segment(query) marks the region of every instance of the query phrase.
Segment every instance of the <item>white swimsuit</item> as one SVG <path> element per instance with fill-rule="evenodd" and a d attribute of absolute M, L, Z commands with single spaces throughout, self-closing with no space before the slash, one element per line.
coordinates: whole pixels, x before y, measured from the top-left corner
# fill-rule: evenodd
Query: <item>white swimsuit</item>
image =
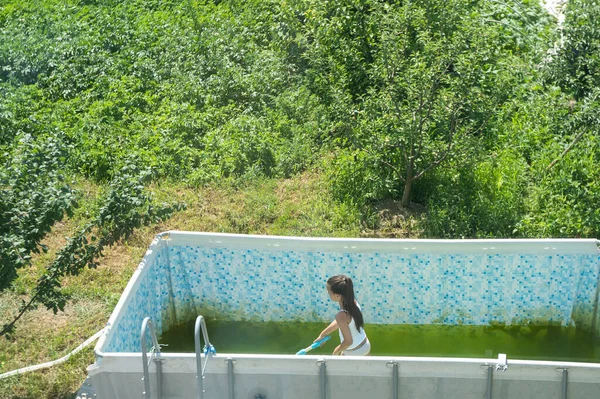
<path fill-rule="evenodd" d="M 353 317 L 350 323 L 349 322 L 349 327 L 352 339 L 352 344 L 349 348 L 345 349 L 343 354 L 349 356 L 360 356 L 368 354 L 370 351 L 370 343 L 365 332 L 364 328 L 360 328 L 360 332 L 357 328 Z M 344 340 L 341 329 L 338 329 L 340 340 L 341 343 Z M 347 311 L 344 312 L 348 313 Z"/>

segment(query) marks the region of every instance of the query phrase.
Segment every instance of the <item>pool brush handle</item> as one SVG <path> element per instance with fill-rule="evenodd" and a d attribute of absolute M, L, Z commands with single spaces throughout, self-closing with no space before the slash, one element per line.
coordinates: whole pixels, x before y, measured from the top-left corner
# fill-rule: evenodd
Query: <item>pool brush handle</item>
<path fill-rule="evenodd" d="M 325 337 L 315 342 L 308 347 L 297 352 L 296 355 L 304 355 L 311 350 L 315 349 L 319 347 L 324 344 L 324 343 L 330 339 L 330 335 Z"/>

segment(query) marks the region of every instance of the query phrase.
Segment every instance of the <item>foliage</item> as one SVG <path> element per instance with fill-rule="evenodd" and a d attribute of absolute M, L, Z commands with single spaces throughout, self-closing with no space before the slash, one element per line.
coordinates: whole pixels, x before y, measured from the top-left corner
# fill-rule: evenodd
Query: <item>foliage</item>
<path fill-rule="evenodd" d="M 458 169 L 440 169 L 424 182 L 435 195 L 429 201 L 429 211 L 423 227 L 426 236 L 445 238 L 486 238 L 515 236 L 517 225 L 525 211 L 525 205 L 522 199 L 526 191 L 527 164 L 518 154 L 510 150 L 494 154 L 488 159 L 465 165 Z"/>
<path fill-rule="evenodd" d="M 287 90 L 293 82 L 293 68 L 287 61 L 288 50 L 283 40 L 270 41 L 275 34 L 273 24 L 278 17 L 268 3 L 252 2 L 249 7 L 235 2 L 219 4 L 187 1 L 180 4 L 161 2 L 152 7 L 137 1 L 81 6 L 71 6 L 48 0 L 37 4 L 24 2 L 17 10 L 10 11 L 1 32 L 3 39 L 0 48 L 0 79 L 13 83 L 13 91 L 27 85 L 37 85 L 54 104 L 45 104 L 49 108 L 60 108 L 60 116 L 48 108 L 48 125 L 64 124 L 64 117 L 70 120 L 63 128 L 74 146 L 68 163 L 85 176 L 100 182 L 108 181 L 132 153 L 145 165 L 156 167 L 160 175 L 179 179 L 206 167 L 217 171 L 212 179 L 231 174 L 231 165 L 220 154 L 213 158 L 214 136 L 220 134 L 224 121 L 247 118 L 270 121 L 262 126 L 264 134 L 279 135 L 280 114 L 271 122 L 272 109 L 298 90 Z M 277 141 L 277 147 L 268 149 L 277 164 L 259 170 L 267 174 L 302 170 L 307 164 L 303 155 L 289 159 L 287 149 L 291 146 L 298 149 L 297 138 L 288 136 Z M 297 114 L 286 122 L 290 129 L 309 140 L 314 136 L 305 129 L 306 116 Z M 235 173 L 241 173 L 250 168 L 256 169 L 254 154 L 238 158 Z M 304 96 L 292 107 L 302 109 Z M 248 139 L 232 135 L 234 141 Z M 223 148 L 225 152 L 236 152 L 234 148 Z M 242 147 L 253 153 L 256 147 Z"/>
<path fill-rule="evenodd" d="M 345 149 L 334 155 L 337 155 L 327 163 L 325 167 L 328 179 L 331 184 L 331 192 L 336 199 L 344 203 L 356 205 L 362 207 L 379 199 L 389 197 L 397 189 L 394 177 L 390 171 L 385 165 L 380 162 L 379 158 L 367 152 L 354 149 Z"/>
<path fill-rule="evenodd" d="M 476 19 L 464 19 L 459 16 L 468 12 L 468 8 L 461 8 L 459 2 L 441 2 L 440 4 L 430 3 L 420 6 L 409 3 L 402 7 L 385 9 L 380 28 L 380 42 L 373 71 L 375 86 L 369 93 L 369 97 L 359 115 L 366 137 L 362 146 L 375 154 L 379 154 L 403 184 L 402 205 L 409 206 L 412 185 L 428 171 L 444 162 L 452 153 L 455 146 L 460 144 L 482 128 L 490 117 L 489 89 L 497 64 L 497 53 L 486 45 L 485 32 Z M 436 19 L 445 19 L 442 26 Z M 379 130 L 371 131 L 369 125 Z"/>
<path fill-rule="evenodd" d="M 6 289 L 17 275 L 17 270 L 30 265 L 32 254 L 47 252 L 47 247 L 40 242 L 51 229 L 55 222 L 62 220 L 65 214 L 71 215 L 75 204 L 76 195 L 67 182 L 60 165 L 65 156 L 66 149 L 62 144 L 58 135 L 45 135 L 35 139 L 29 135 L 23 135 L 18 141 L 10 159 L 0 169 L 0 290 Z"/>
<path fill-rule="evenodd" d="M 314 34 L 317 50 L 306 53 L 325 75 L 320 81 L 331 81 L 340 104 L 345 104 L 345 114 L 341 114 L 332 135 L 333 142 L 351 149 L 339 153 L 345 160 L 348 153 L 366 153 L 353 164 L 342 160 L 331 165 L 331 176 L 355 175 L 347 184 L 339 178 L 332 179 L 333 191 L 345 198 L 346 187 L 351 188 L 358 176 L 369 176 L 368 180 L 377 183 L 355 189 L 352 202 L 361 203 L 368 199 L 401 196 L 403 205 L 408 207 L 414 183 L 432 169 L 454 157 L 468 158 L 494 147 L 496 141 L 490 128 L 499 108 L 508 100 L 531 68 L 527 61 L 538 59 L 543 46 L 535 44 L 535 40 L 544 36 L 550 20 L 538 6 L 516 11 L 519 6 L 495 2 L 470 3 L 462 1 L 444 2 L 429 1 L 392 4 L 386 2 L 364 1 L 326 14 L 331 15 L 350 10 L 364 14 L 358 23 L 350 16 L 336 20 L 333 16 L 325 21 L 334 32 L 334 38 L 323 34 L 325 27 L 316 30 L 321 36 Z M 336 52 L 343 46 L 342 40 L 363 44 L 362 51 Z M 344 67 L 349 53 L 362 62 L 361 69 Z M 490 18 L 502 18 L 502 29 L 489 25 Z M 511 40 L 507 40 L 508 33 L 502 30 L 510 29 Z M 525 52 L 529 58 L 514 55 Z M 324 2 L 331 7 L 336 2 Z M 367 156 L 371 162 L 361 162 Z M 386 188 L 374 191 L 370 187 Z M 360 72 L 360 79 L 353 74 Z"/>
<path fill-rule="evenodd" d="M 571 109 L 570 105 L 563 99 L 564 114 L 552 128 L 558 130 L 553 134 L 554 142 L 542 150 L 532 165 L 533 178 L 531 182 L 527 199 L 528 212 L 519 224 L 520 231 L 526 236 L 561 237 L 600 237 L 600 212 L 597 205 L 600 200 L 600 171 L 597 166 L 600 161 L 600 116 L 600 90 L 596 88 L 587 97 L 581 106 Z"/>
<path fill-rule="evenodd" d="M 526 198 L 528 211 L 519 224 L 519 229 L 525 236 L 564 237 L 599 237 L 600 226 L 597 208 L 599 190 L 596 184 L 600 177 L 598 166 L 598 140 L 600 129 L 599 109 L 600 83 L 600 31 L 596 22 L 600 16 L 600 2 L 593 0 L 570 1 L 565 8 L 565 19 L 560 31 L 560 39 L 544 64 L 545 84 L 559 86 L 550 90 L 561 92 L 552 103 L 545 102 L 547 108 L 540 113 L 546 118 L 538 118 L 538 123 L 547 129 L 545 145 L 538 145 L 537 154 L 531 151 L 532 178 L 529 184 L 529 194 Z"/>
<path fill-rule="evenodd" d="M 551 15 L 543 9 L 541 4 L 536 1 L 488 0 L 480 3 L 482 21 L 493 26 L 493 30 L 486 33 L 488 40 L 492 40 L 497 47 L 503 52 L 520 56 L 532 57 L 539 63 L 545 56 L 555 33 L 556 23 Z"/>
<path fill-rule="evenodd" d="M 104 249 L 113 245 L 122 239 L 126 239 L 139 227 L 164 220 L 169 217 L 173 211 L 182 209 L 183 205 L 179 204 L 170 205 L 164 204 L 157 206 L 153 204 L 151 196 L 145 191 L 144 183 L 151 175 L 149 170 L 140 170 L 132 163 L 125 166 L 118 175 L 110 183 L 107 194 L 99 198 L 100 205 L 95 217 L 78 231 L 59 252 L 54 260 L 39 278 L 29 301 L 21 306 L 19 315 L 10 323 L 4 326 L 1 335 L 11 332 L 14 327 L 14 323 L 21 317 L 23 313 L 37 303 L 41 303 L 55 312 L 63 310 L 68 298 L 61 290 L 62 279 L 66 276 L 79 274 L 84 267 L 97 268 L 97 258 L 101 256 Z M 29 255 L 25 251 L 21 251 L 25 255 Z"/>
<path fill-rule="evenodd" d="M 333 198 L 368 215 L 368 206 L 387 198 L 426 205 L 432 217 L 430 236 L 502 236 L 548 234 L 535 219 L 542 202 L 558 192 L 541 171 L 558 158 L 548 176 L 566 167 L 580 146 L 592 139 L 593 132 L 582 134 L 575 113 L 595 106 L 597 31 L 592 23 L 598 2 L 583 0 L 569 3 L 562 44 L 552 53 L 555 23 L 537 2 L 509 0 L 421 0 L 406 2 L 375 0 L 307 0 L 287 2 L 249 0 L 207 1 L 154 1 L 66 2 L 46 1 L 7 1 L 0 14 L 0 160 L 8 166 L 16 162 L 18 143 L 24 136 L 40 143 L 50 134 L 63 152 L 52 173 L 90 179 L 105 186 L 134 158 L 139 168 L 153 168 L 156 178 L 196 187 L 227 181 L 290 177 L 315 165 L 324 165 Z M 495 203 L 503 203 L 522 194 L 522 204 L 511 206 L 501 215 Z M 463 197 L 461 201 L 445 202 L 453 189 Z M 582 225 L 587 235 L 596 231 L 586 218 Z M 74 206 L 64 195 L 63 213 Z M 573 141 L 573 149 L 560 156 Z"/>
<path fill-rule="evenodd" d="M 550 61 L 548 70 L 551 81 L 556 82 L 566 93 L 571 93 L 576 101 L 581 100 L 591 93 L 595 88 L 600 87 L 600 30 L 598 23 L 600 16 L 600 2 L 596 0 L 574 0 L 567 3 L 565 11 L 565 20 L 561 31 L 562 37 Z"/>

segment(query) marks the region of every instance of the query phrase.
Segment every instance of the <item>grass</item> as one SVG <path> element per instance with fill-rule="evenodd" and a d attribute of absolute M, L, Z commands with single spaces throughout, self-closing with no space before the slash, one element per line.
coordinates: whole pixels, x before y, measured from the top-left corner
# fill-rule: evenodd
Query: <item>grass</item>
<path fill-rule="evenodd" d="M 419 233 L 419 214 L 408 214 L 392 202 L 378 204 L 367 223 L 356 209 L 333 201 L 330 197 L 321 174 L 317 171 L 309 171 L 290 179 L 257 179 L 246 181 L 229 181 L 217 186 L 195 189 L 171 183 L 154 184 L 151 188 L 158 201 L 179 201 L 187 203 L 187 209 L 176 214 L 166 222 L 140 229 L 131 237 L 106 251 L 97 270 L 86 269 L 80 275 L 67 277 L 62 288 L 73 297 L 64 310 L 56 315 L 42 307 L 29 312 L 18 322 L 16 332 L 9 338 L 0 338 L 0 373 L 57 359 L 70 352 L 104 326 L 132 274 L 154 236 L 161 231 L 176 230 L 299 236 L 372 237 L 416 237 Z M 72 399 L 86 377 L 86 367 L 94 362 L 93 344 L 61 365 L 0 380 L 0 398 L 51 398 Z M 57 224 L 44 242 L 51 249 L 48 253 L 36 257 L 31 268 L 21 271 L 12 289 L 0 294 L 0 325 L 10 321 L 15 314 L 20 302 L 26 299 L 40 273 L 66 241 L 85 220 L 85 205 L 73 218 Z M 97 194 L 99 188 L 88 182 L 81 182 L 84 203 Z"/>

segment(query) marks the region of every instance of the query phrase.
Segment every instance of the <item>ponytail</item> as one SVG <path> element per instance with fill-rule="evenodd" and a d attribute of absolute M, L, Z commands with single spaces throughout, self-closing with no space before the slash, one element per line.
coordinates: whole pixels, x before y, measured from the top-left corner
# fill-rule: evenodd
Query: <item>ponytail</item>
<path fill-rule="evenodd" d="M 353 284 L 351 278 L 344 275 L 337 275 L 328 279 L 327 283 L 333 293 L 338 294 L 342 296 L 342 306 L 343 310 L 347 311 L 354 320 L 358 332 L 364 326 L 364 322 L 362 313 L 355 302 Z"/>

